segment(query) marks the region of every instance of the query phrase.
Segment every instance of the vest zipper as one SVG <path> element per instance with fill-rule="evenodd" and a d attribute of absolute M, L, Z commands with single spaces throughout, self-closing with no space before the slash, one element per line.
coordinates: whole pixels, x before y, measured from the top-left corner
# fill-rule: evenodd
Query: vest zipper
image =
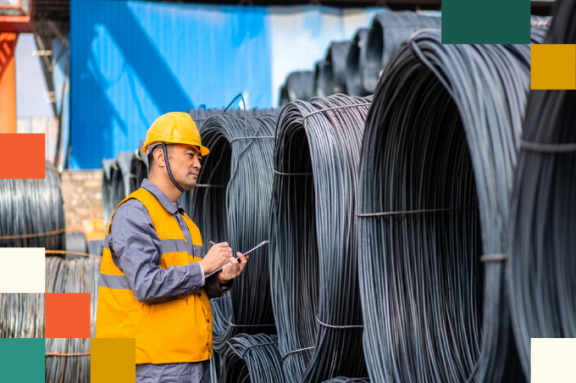
<path fill-rule="evenodd" d="M 186 298 L 188 297 L 184 298 L 188 306 L 188 298 Z"/>

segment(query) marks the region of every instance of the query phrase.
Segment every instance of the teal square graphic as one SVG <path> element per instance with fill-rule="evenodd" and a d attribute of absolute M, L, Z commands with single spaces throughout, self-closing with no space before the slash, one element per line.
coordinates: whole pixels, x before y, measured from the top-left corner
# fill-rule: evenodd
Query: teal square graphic
<path fill-rule="evenodd" d="M 45 338 L 38 339 L 22 338 L 2 338 L 0 341 L 0 382 L 37 383 L 43 383 L 45 380 Z"/>
<path fill-rule="evenodd" d="M 531 44 L 531 8 L 530 1 L 524 0 L 442 0 L 442 38 L 442 44 Z"/>

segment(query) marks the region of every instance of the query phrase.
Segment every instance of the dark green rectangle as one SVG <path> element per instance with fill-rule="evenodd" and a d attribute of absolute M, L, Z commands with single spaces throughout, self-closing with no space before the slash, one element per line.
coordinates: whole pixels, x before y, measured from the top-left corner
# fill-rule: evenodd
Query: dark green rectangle
<path fill-rule="evenodd" d="M 442 44 L 530 44 L 531 4 L 529 0 L 442 0 Z"/>
<path fill-rule="evenodd" d="M 45 382 L 45 338 L 2 338 L 0 341 L 0 382 L 37 383 Z"/>

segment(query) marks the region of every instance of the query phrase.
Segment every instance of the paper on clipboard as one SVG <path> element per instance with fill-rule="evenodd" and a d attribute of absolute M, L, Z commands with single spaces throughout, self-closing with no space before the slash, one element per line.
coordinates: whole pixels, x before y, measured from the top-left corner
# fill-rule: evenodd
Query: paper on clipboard
<path fill-rule="evenodd" d="M 249 254 L 260 247 L 268 243 L 269 242 L 268 240 L 264 240 L 256 246 L 250 250 L 244 253 L 243 254 L 243 255 L 247 255 Z M 207 278 L 217 273 L 223 269 L 226 265 L 230 264 L 230 262 L 229 262 L 215 271 L 207 275 L 205 275 L 205 278 Z M 233 257 L 237 259 L 239 259 L 235 257 L 235 256 Z"/>

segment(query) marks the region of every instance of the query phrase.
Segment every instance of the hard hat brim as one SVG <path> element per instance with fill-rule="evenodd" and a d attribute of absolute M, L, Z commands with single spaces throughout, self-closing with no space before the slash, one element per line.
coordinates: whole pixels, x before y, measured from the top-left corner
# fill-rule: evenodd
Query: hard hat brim
<path fill-rule="evenodd" d="M 194 146 L 199 147 L 201 155 L 204 156 L 208 155 L 210 151 L 207 147 L 200 145 L 193 144 L 185 142 L 165 142 L 168 144 L 179 144 L 190 145 Z M 141 152 L 146 155 L 146 151 L 149 145 L 146 145 L 142 147 Z"/>

